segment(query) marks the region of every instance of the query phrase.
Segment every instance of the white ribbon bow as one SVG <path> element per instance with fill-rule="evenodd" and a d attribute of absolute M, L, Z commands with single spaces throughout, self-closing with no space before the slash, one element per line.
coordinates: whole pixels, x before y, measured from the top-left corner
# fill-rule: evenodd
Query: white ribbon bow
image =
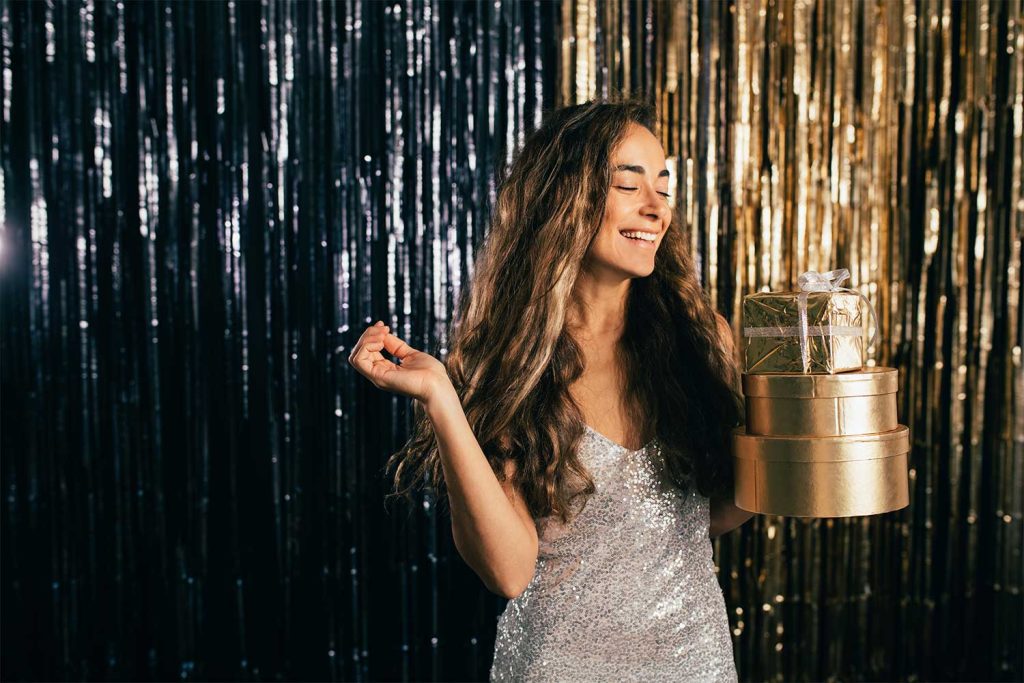
<path fill-rule="evenodd" d="M 849 269 L 843 268 L 820 273 L 813 271 L 806 271 L 798 277 L 798 285 L 801 292 L 798 298 L 801 355 L 804 371 L 809 372 L 808 326 L 807 315 L 807 300 L 809 292 L 846 292 L 855 294 L 867 303 L 872 317 L 873 328 L 871 337 L 868 343 L 869 347 L 874 343 L 878 329 L 877 315 L 871 302 L 859 291 L 849 288 L 840 286 L 850 275 Z"/>

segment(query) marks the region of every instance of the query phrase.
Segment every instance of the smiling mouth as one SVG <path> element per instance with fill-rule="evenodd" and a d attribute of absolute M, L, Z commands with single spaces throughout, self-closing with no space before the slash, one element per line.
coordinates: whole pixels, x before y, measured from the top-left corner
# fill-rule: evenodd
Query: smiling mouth
<path fill-rule="evenodd" d="M 627 241 L 640 248 L 647 249 L 654 249 L 656 242 L 656 236 L 650 233 L 644 233 L 651 235 L 655 239 L 648 240 L 641 237 L 628 237 L 623 233 L 628 231 L 618 233 Z"/>

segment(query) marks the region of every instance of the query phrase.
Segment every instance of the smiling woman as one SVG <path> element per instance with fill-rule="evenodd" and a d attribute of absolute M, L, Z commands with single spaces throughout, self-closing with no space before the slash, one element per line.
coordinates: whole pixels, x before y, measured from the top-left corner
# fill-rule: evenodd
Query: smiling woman
<path fill-rule="evenodd" d="M 427 478 L 450 506 L 455 548 L 491 590 L 511 599 L 498 624 L 491 680 L 582 680 L 638 678 L 736 680 L 728 621 L 712 558 L 710 497 L 728 504 L 733 492 L 729 432 L 742 418 L 735 359 L 696 276 L 681 226 L 669 204 L 669 174 L 651 108 L 645 101 L 590 102 L 553 111 L 527 140 L 500 183 L 491 226 L 472 285 L 465 290 L 446 363 L 410 347 L 380 325 L 366 330 L 350 361 L 378 386 L 417 398 L 418 418 L 415 435 L 388 463 L 395 468 L 395 494 L 406 494 Z M 734 522 L 717 506 L 716 534 Z"/>
<path fill-rule="evenodd" d="M 603 220 L 590 253 L 591 265 L 598 268 L 606 266 L 616 270 L 617 276 L 642 277 L 650 274 L 654 267 L 654 254 L 671 222 L 672 214 L 668 199 L 669 173 L 660 143 L 648 128 L 640 124 L 630 122 L 612 155 L 611 186 L 606 199 Z M 623 254 L 627 260 L 619 263 Z"/>

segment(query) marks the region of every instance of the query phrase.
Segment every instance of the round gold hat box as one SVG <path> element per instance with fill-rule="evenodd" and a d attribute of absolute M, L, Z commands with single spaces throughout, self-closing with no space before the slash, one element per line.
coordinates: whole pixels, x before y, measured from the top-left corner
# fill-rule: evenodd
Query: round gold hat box
<path fill-rule="evenodd" d="M 801 517 L 844 517 L 880 514 L 900 509 L 909 505 L 907 458 L 910 448 L 907 426 L 899 426 L 883 433 L 836 436 L 770 436 L 749 434 L 740 426 L 733 431 L 733 447 L 735 470 L 735 505 L 749 512 Z"/>
<path fill-rule="evenodd" d="M 746 409 L 746 433 L 763 435 L 798 435 L 835 436 L 879 433 L 894 430 L 898 425 L 896 398 L 898 386 L 898 372 L 896 368 L 866 367 L 859 371 L 830 374 L 743 374 L 742 383 Z"/>

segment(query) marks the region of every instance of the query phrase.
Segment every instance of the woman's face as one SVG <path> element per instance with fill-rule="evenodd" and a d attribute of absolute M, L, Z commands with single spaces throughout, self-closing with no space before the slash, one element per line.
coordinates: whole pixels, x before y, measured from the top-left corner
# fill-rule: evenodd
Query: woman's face
<path fill-rule="evenodd" d="M 587 254 L 588 269 L 610 271 L 627 278 L 648 276 L 653 270 L 655 254 L 671 221 L 671 211 L 668 200 L 669 179 L 664 152 L 657 138 L 646 128 L 637 124 L 631 124 L 626 134 L 612 155 L 612 182 L 608 192 L 602 225 Z"/>

